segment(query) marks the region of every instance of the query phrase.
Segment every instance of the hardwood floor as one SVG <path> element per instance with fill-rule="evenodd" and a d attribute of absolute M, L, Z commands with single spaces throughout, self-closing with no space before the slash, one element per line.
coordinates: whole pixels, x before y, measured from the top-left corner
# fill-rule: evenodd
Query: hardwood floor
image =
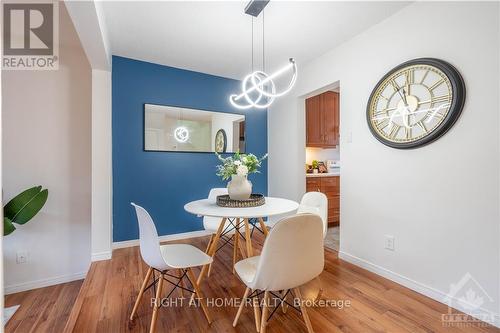
<path fill-rule="evenodd" d="M 441 321 L 441 314 L 448 312 L 446 306 L 381 277 L 339 259 L 336 252 L 327 250 L 325 254 L 325 271 L 320 275 L 324 290 L 322 299 L 348 301 L 352 304 L 341 309 L 330 307 L 311 307 L 308 311 L 314 332 L 500 332 L 500 330 L 491 326 L 481 327 L 444 327 Z M 147 290 L 138 309 L 136 319 L 130 323 L 128 319 L 147 269 L 141 259 L 138 247 L 114 250 L 112 260 L 93 263 L 72 310 L 64 332 L 148 332 L 152 311 L 150 304 L 153 291 Z M 237 311 L 237 305 L 213 306 L 208 308 L 213 321 L 209 326 L 200 308 L 190 307 L 185 305 L 160 308 L 156 332 L 256 332 L 252 307 L 245 307 L 236 328 L 231 327 Z M 245 288 L 236 275 L 232 275 L 232 246 L 226 246 L 218 252 L 210 276 L 201 283 L 202 291 L 208 299 L 227 298 L 242 298 Z M 307 332 L 301 314 L 289 308 L 285 315 L 278 309 L 269 322 L 267 332 Z M 314 299 L 319 288 L 318 282 L 314 281 L 301 288 L 304 297 Z M 60 332 L 62 328 L 60 322 L 57 327 L 49 325 L 37 325 L 35 332 Z M 205 250 L 209 237 L 185 241 Z M 32 310 L 46 311 L 34 301 L 36 297 L 30 295 L 28 304 L 32 303 Z M 255 253 L 260 251 L 262 239 L 259 234 L 254 243 Z M 23 327 L 28 332 L 36 320 L 28 319 Z M 52 302 L 58 309 L 68 311 L 68 301 L 63 305 Z M 12 332 L 15 324 L 10 321 L 6 332 Z M 176 291 L 173 296 L 178 297 L 180 292 Z"/>
<path fill-rule="evenodd" d="M 68 283 L 12 294 L 5 297 L 5 307 L 20 305 L 19 309 L 16 312 L 5 327 L 5 332 L 14 332 L 18 333 L 31 332 L 62 332 L 64 328 L 83 281 L 79 280 Z"/>

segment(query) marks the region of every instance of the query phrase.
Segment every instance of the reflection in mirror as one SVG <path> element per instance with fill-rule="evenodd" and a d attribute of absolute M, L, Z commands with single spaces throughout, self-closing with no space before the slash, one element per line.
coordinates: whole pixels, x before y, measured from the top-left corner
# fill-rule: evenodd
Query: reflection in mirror
<path fill-rule="evenodd" d="M 144 131 L 144 150 L 149 151 L 170 151 L 193 152 L 245 152 L 245 116 L 237 114 L 225 113 L 150 104 L 145 104 Z"/>

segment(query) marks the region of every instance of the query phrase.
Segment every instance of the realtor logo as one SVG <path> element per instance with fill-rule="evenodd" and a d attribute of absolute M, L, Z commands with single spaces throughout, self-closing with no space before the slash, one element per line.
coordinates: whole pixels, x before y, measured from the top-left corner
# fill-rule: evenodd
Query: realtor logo
<path fill-rule="evenodd" d="M 443 326 L 455 326 L 459 327 L 486 326 L 495 322 L 495 315 L 481 308 L 486 304 L 494 302 L 494 300 L 471 274 L 467 272 L 458 282 L 450 285 L 450 289 L 444 300 L 448 307 L 448 313 L 442 315 L 442 320 Z M 460 309 L 466 313 L 458 312 L 454 309 Z"/>
<path fill-rule="evenodd" d="M 3 3 L 3 46 L 2 69 L 21 70 L 53 70 L 58 69 L 58 1 L 48 2 L 25 3 L 21 2 L 11 3 Z"/>

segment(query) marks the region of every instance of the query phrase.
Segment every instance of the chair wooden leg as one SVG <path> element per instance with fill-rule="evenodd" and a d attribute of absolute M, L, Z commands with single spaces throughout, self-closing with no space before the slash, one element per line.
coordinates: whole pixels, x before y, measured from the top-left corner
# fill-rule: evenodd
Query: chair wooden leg
<path fill-rule="evenodd" d="M 314 333 L 307 311 L 306 306 L 302 303 L 303 299 L 299 288 L 298 287 L 293 289 L 294 292 L 296 297 L 299 298 L 301 312 L 305 322 L 308 332 L 309 333 Z"/>
<path fill-rule="evenodd" d="M 212 263 L 209 264 L 208 268 L 207 277 L 210 277 L 212 268 L 213 260 Z"/>
<path fill-rule="evenodd" d="M 247 298 L 250 291 L 250 288 L 247 287 L 242 298 L 241 302 L 234 320 L 233 323 L 233 327 L 236 327 L 238 321 L 242 311 L 245 305 L 246 301 Z"/>
<path fill-rule="evenodd" d="M 150 333 L 154 333 L 155 331 L 156 321 L 157 323 L 158 310 L 161 304 L 162 289 L 163 287 L 164 275 L 162 272 L 159 277 L 158 285 L 157 287 L 155 301 L 153 311 L 150 328 Z"/>
<path fill-rule="evenodd" d="M 153 270 L 150 266 L 149 268 L 144 279 L 140 290 L 133 308 L 132 312 L 130 316 L 130 320 L 132 321 L 133 320 L 140 302 L 142 298 L 143 294 Z"/>
<path fill-rule="evenodd" d="M 264 296 L 264 302 L 261 320 L 261 324 L 260 333 L 266 333 L 267 321 L 269 313 L 270 302 L 269 297 L 269 291 L 265 291 Z"/>
<path fill-rule="evenodd" d="M 208 253 L 209 253 L 210 248 L 212 244 L 214 237 L 213 233 L 210 238 L 209 242 L 207 246 L 207 248 L 205 252 Z M 210 262 L 208 269 L 207 276 L 210 277 L 213 261 L 211 264 Z"/>
<path fill-rule="evenodd" d="M 210 247 L 207 253 L 209 256 L 214 257 L 218 244 L 220 236 L 225 225 L 227 219 L 223 218 L 215 235 L 210 245 Z M 206 266 L 203 266 L 201 271 L 196 282 L 197 282 L 198 286 L 202 281 L 209 267 L 209 265 L 204 265 Z"/>
<path fill-rule="evenodd" d="M 286 302 L 287 294 L 288 290 L 283 290 L 281 294 L 282 299 L 281 308 L 282 306 L 282 311 L 284 314 L 286 313 L 288 308 L 288 304 L 286 304 Z"/>
<path fill-rule="evenodd" d="M 211 323 L 211 319 L 208 312 L 207 306 L 206 306 L 204 298 L 201 292 L 197 283 L 196 278 L 191 268 L 187 268 L 187 275 L 192 285 L 194 290 L 200 301 L 200 304 L 204 314 L 209 324 Z"/>
<path fill-rule="evenodd" d="M 184 283 L 182 278 L 183 276 L 183 271 L 182 269 L 178 269 L 179 285 L 180 287 L 184 287 Z M 181 288 L 179 288 L 180 297 L 183 298 L 184 296 L 184 290 Z"/>
<path fill-rule="evenodd" d="M 257 333 L 258 332 L 260 331 L 261 321 L 261 317 L 259 300 L 257 296 L 256 297 L 252 299 L 252 304 L 254 311 L 254 316 L 256 328 Z"/>
<path fill-rule="evenodd" d="M 321 280 L 319 276 L 317 276 L 316 279 L 317 283 L 318 281 L 319 286 L 318 295 L 317 293 L 316 300 L 318 301 L 320 300 L 324 290 L 323 289 L 322 281 Z"/>
<path fill-rule="evenodd" d="M 210 237 L 210 239 L 209 239 L 205 253 L 209 254 L 208 253 L 213 240 L 214 234 L 211 234 Z"/>

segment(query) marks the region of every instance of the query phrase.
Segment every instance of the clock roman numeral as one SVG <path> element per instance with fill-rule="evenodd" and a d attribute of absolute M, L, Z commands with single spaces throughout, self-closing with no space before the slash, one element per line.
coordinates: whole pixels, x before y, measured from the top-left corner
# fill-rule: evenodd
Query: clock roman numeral
<path fill-rule="evenodd" d="M 397 92 L 401 89 L 400 88 L 396 82 L 392 79 L 389 82 L 390 84 L 393 88 L 395 92 Z"/>
<path fill-rule="evenodd" d="M 406 81 L 407 85 L 414 84 L 414 71 L 413 69 L 406 71 Z"/>
<path fill-rule="evenodd" d="M 424 84 L 423 83 L 430 71 L 428 68 L 420 81 L 420 84 Z"/>
<path fill-rule="evenodd" d="M 394 123 L 393 122 L 390 128 L 388 136 L 393 139 L 397 136 L 398 133 L 401 128 L 402 127 Z"/>
<path fill-rule="evenodd" d="M 428 114 L 427 112 L 425 123 L 430 123 L 434 118 L 438 118 L 436 119 L 440 120 L 444 119 L 445 115 L 437 111 L 430 112 L 430 110 Z M 423 119 L 422 121 L 424 121 Z"/>
<path fill-rule="evenodd" d="M 420 121 L 416 124 L 426 133 L 428 133 L 428 130 L 423 121 L 424 120 Z"/>
<path fill-rule="evenodd" d="M 384 119 L 378 122 L 376 122 L 376 125 L 379 130 L 382 130 L 386 128 L 389 124 L 389 120 L 388 119 Z"/>
<path fill-rule="evenodd" d="M 449 94 L 445 95 L 432 97 L 431 102 L 433 103 L 446 102 L 450 102 L 451 100 L 451 96 Z"/>
<path fill-rule="evenodd" d="M 407 140 L 408 140 L 412 138 L 412 128 L 410 127 L 405 127 L 405 135 Z"/>
<path fill-rule="evenodd" d="M 445 81 L 443 78 L 442 78 L 431 86 L 430 85 L 429 90 L 434 90 L 436 88 Z"/>

